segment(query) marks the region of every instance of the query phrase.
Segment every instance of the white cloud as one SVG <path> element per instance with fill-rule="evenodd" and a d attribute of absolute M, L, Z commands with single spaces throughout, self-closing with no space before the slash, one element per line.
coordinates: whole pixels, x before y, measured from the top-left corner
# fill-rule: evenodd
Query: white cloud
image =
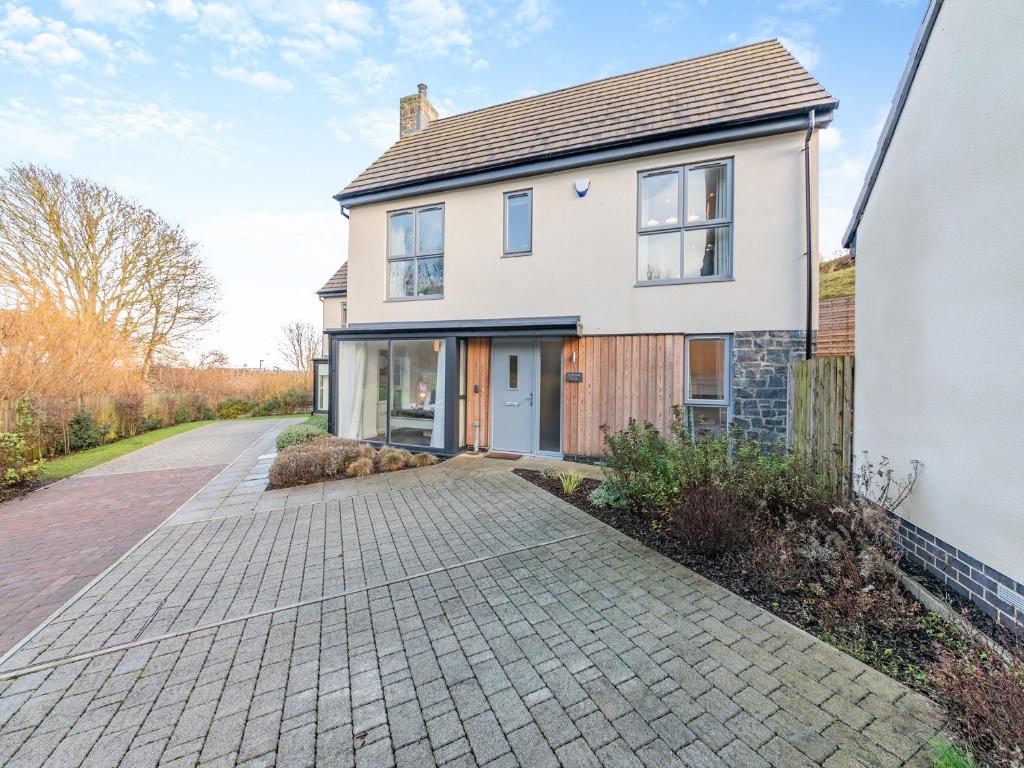
<path fill-rule="evenodd" d="M 391 0 L 388 4 L 388 19 L 398 32 L 398 49 L 402 52 L 445 54 L 451 50 L 469 48 L 473 43 L 466 14 L 458 0 Z"/>
<path fill-rule="evenodd" d="M 820 63 L 821 53 L 820 49 L 815 43 L 805 40 L 800 40 L 780 35 L 779 40 L 800 63 L 808 70 L 813 70 Z"/>
<path fill-rule="evenodd" d="M 254 86 L 262 90 L 274 92 L 287 91 L 291 90 L 293 86 L 292 82 L 265 71 L 247 69 L 241 66 L 227 68 L 223 67 L 215 67 L 214 70 L 217 75 L 223 78 Z"/>
<path fill-rule="evenodd" d="M 61 0 L 60 4 L 76 21 L 94 24 L 109 24 L 124 25 L 132 23 L 154 11 L 156 6 L 149 0 Z"/>
<path fill-rule="evenodd" d="M 350 72 L 350 77 L 356 81 L 367 93 L 379 93 L 394 76 L 397 68 L 392 64 L 379 62 L 372 58 L 367 58 L 357 63 Z"/>
<path fill-rule="evenodd" d="M 843 4 L 842 0 L 783 0 L 777 7 L 778 11 L 785 13 L 813 13 L 825 16 L 831 16 L 839 14 L 843 8 Z"/>
<path fill-rule="evenodd" d="M 243 48 L 260 47 L 268 43 L 268 38 L 255 27 L 248 13 L 243 8 L 219 2 L 210 2 L 199 6 L 198 31 L 217 40 L 228 42 Z"/>
<path fill-rule="evenodd" d="M 335 137 L 346 143 L 359 139 L 375 149 L 381 151 L 391 146 L 398 138 L 398 109 L 377 108 L 343 119 L 330 120 L 328 124 Z"/>
<path fill-rule="evenodd" d="M 185 23 L 197 21 L 199 14 L 192 0 L 166 0 L 163 6 L 163 11 L 171 18 L 176 21 Z"/>
<path fill-rule="evenodd" d="M 22 99 L 8 99 L 0 108 L 0 144 L 5 159 L 9 160 L 35 162 L 44 162 L 56 160 L 65 160 L 72 156 L 78 138 L 60 129 L 45 111 L 30 105 Z"/>

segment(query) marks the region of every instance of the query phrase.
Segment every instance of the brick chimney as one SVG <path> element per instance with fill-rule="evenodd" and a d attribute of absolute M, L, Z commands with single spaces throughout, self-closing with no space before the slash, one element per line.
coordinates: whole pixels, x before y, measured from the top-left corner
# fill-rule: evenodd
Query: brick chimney
<path fill-rule="evenodd" d="M 437 112 L 426 97 L 427 85 L 421 83 L 417 85 L 418 93 L 400 98 L 400 137 L 405 137 L 426 128 L 431 122 L 437 119 Z"/>

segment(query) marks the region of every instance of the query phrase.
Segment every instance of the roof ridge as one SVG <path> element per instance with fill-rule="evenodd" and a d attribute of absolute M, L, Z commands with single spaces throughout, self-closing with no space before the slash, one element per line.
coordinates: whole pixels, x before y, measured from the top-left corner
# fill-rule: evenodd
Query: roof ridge
<path fill-rule="evenodd" d="M 785 46 L 781 44 L 778 38 L 771 38 L 719 51 L 687 58 L 595 79 L 543 92 L 491 104 L 440 118 L 432 122 L 425 130 L 444 122 L 481 112 L 522 102 L 549 96 L 584 87 L 620 78 L 624 78 L 678 65 L 696 62 L 704 59 L 720 57 L 748 48 L 753 48 L 773 43 L 777 44 L 789 53 Z M 414 136 L 419 134 L 410 134 Z"/>

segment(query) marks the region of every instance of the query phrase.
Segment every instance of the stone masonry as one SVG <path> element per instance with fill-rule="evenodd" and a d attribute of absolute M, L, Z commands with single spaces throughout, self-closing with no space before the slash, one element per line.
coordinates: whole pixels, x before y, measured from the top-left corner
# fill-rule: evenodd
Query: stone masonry
<path fill-rule="evenodd" d="M 787 430 L 789 364 L 793 361 L 803 359 L 805 332 L 793 330 L 740 331 L 734 334 L 732 355 L 733 373 L 733 424 L 749 438 L 774 441 L 786 438 Z"/>

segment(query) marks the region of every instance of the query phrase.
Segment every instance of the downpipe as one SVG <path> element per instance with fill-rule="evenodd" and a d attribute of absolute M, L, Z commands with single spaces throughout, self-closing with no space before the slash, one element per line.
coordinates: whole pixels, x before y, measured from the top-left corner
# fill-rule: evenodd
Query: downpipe
<path fill-rule="evenodd" d="M 805 342 L 805 359 L 809 361 L 812 357 L 813 307 L 813 271 L 815 267 L 812 248 L 811 201 L 811 183 L 810 142 L 815 126 L 815 110 L 811 108 L 808 118 L 808 124 L 804 146 L 805 206 L 806 241 L 806 319 Z"/>

